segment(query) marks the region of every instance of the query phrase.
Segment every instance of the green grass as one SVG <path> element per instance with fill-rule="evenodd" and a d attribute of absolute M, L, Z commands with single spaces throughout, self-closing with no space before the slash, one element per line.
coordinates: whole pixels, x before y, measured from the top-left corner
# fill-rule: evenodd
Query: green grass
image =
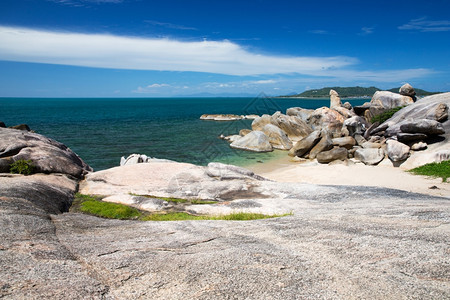
<path fill-rule="evenodd" d="M 428 164 L 409 170 L 409 172 L 419 175 L 423 175 L 428 176 L 442 178 L 442 182 L 447 182 L 447 180 L 450 176 L 450 160 L 449 160 L 438 163 L 432 163 Z"/>
<path fill-rule="evenodd" d="M 371 120 L 371 123 L 379 122 L 381 124 L 390 118 L 397 112 L 403 108 L 404 108 L 404 106 L 400 106 L 400 107 L 393 108 L 384 112 L 379 115 L 374 116 Z"/>
<path fill-rule="evenodd" d="M 21 159 L 23 160 L 18 160 L 10 164 L 10 173 L 15 174 L 31 175 L 34 171 L 35 167 L 32 162 L 31 160 L 25 160 Z"/>
<path fill-rule="evenodd" d="M 115 203 L 103 202 L 99 196 L 85 195 L 78 193 L 75 196 L 70 212 L 81 212 L 99 217 L 115 219 L 128 219 L 146 221 L 172 221 L 195 220 L 230 220 L 234 221 L 251 220 L 273 218 L 291 215 L 293 213 L 277 215 L 278 214 L 268 215 L 253 213 L 246 213 L 242 212 L 225 215 L 216 216 L 204 215 L 194 215 L 183 212 L 179 212 L 157 213 L 151 214 L 148 212 L 139 210 L 129 206 Z M 193 200 L 191 204 L 198 201 L 202 204 L 209 203 L 216 203 L 218 202 L 211 201 Z"/>

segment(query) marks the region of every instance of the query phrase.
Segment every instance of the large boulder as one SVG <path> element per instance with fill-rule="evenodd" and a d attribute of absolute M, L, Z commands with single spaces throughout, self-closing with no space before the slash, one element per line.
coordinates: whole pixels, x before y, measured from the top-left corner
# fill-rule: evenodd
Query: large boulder
<path fill-rule="evenodd" d="M 303 138 L 310 134 L 313 131 L 309 125 L 304 121 L 300 118 L 296 116 L 289 116 L 285 115 L 280 112 L 276 112 L 271 116 L 270 123 L 282 129 L 287 135 L 290 139 L 295 141 Z"/>
<path fill-rule="evenodd" d="M 300 118 L 305 122 L 307 122 L 314 111 L 313 109 L 306 109 L 298 107 L 291 107 L 293 108 L 288 108 L 286 111 L 286 115 L 291 116 L 296 116 Z"/>
<path fill-rule="evenodd" d="M 309 154 L 309 158 L 312 159 L 316 158 L 317 155 L 322 152 L 325 151 L 329 150 L 333 148 L 333 144 L 332 140 L 328 134 L 324 134 L 319 142 L 311 149 Z"/>
<path fill-rule="evenodd" d="M 401 86 L 399 90 L 399 94 L 404 96 L 408 96 L 414 99 L 415 99 L 416 92 L 415 91 L 413 87 L 408 83 L 407 83 L 402 86 Z"/>
<path fill-rule="evenodd" d="M 355 159 L 356 159 L 362 162 L 367 165 L 376 165 L 381 162 L 384 158 L 385 157 L 385 153 L 383 149 L 381 148 L 360 148 L 355 151 L 354 155 Z"/>
<path fill-rule="evenodd" d="M 367 121 L 362 117 L 358 116 L 354 116 L 345 120 L 343 124 L 347 129 L 349 133 L 349 135 L 353 136 L 356 134 L 363 135 L 366 130 L 368 129 L 369 125 Z"/>
<path fill-rule="evenodd" d="M 342 107 L 342 103 L 338 93 L 335 90 L 331 89 L 329 93 L 330 95 L 330 108 L 333 109 L 340 107 Z"/>
<path fill-rule="evenodd" d="M 270 124 L 271 120 L 271 116 L 267 114 L 265 114 L 260 117 L 255 118 L 252 122 L 251 126 L 253 131 L 260 131 L 265 125 Z"/>
<path fill-rule="evenodd" d="M 429 135 L 436 135 L 443 134 L 446 132 L 445 131 L 442 124 L 437 121 L 433 120 L 423 119 L 419 119 L 404 123 L 400 126 L 400 130 L 405 133 L 423 133 Z"/>
<path fill-rule="evenodd" d="M 54 140 L 36 133 L 5 128 L 0 128 L 0 159 L 9 161 L 30 160 L 35 167 L 35 172 L 42 173 L 58 173 L 71 175 L 77 178 L 81 178 L 93 169 L 88 165 L 76 154 L 65 145 Z"/>
<path fill-rule="evenodd" d="M 336 160 L 343 160 L 347 159 L 348 154 L 348 150 L 344 148 L 335 148 L 328 151 L 320 152 L 322 153 L 317 154 L 317 158 L 316 156 L 318 162 L 324 164 L 329 163 Z"/>
<path fill-rule="evenodd" d="M 377 91 L 373 96 L 370 102 L 371 106 L 380 106 L 386 110 L 387 110 L 398 107 L 405 106 L 415 103 L 411 97 L 402 95 L 387 91 Z"/>
<path fill-rule="evenodd" d="M 273 151 L 273 148 L 268 137 L 264 132 L 260 131 L 252 131 L 243 137 L 237 140 L 230 144 L 230 147 L 237 149 L 245 150 L 249 151 L 258 152 L 268 152 Z"/>
<path fill-rule="evenodd" d="M 406 160 L 409 156 L 410 147 L 402 143 L 395 140 L 389 140 L 386 143 L 387 145 L 386 149 L 389 159 L 394 162 L 398 162 Z"/>
<path fill-rule="evenodd" d="M 292 143 L 284 131 L 278 127 L 272 124 L 266 124 L 262 130 L 266 135 L 269 139 L 270 144 L 272 144 L 273 148 L 283 150 L 288 150 L 292 148 Z"/>
<path fill-rule="evenodd" d="M 332 143 L 334 146 L 343 147 L 347 149 L 351 149 L 356 145 L 356 141 L 353 137 L 349 136 L 345 137 L 337 138 L 332 139 Z"/>
<path fill-rule="evenodd" d="M 307 153 L 311 148 L 315 146 L 320 139 L 321 137 L 321 132 L 320 130 L 316 130 L 301 140 L 295 143 L 293 147 L 290 150 L 288 154 L 290 156 L 296 156 L 300 157 Z"/>
<path fill-rule="evenodd" d="M 338 112 L 327 107 L 323 107 L 316 109 L 310 117 L 309 124 L 314 130 L 322 129 L 333 135 L 335 137 L 341 136 L 341 132 L 343 124 L 345 118 Z"/>

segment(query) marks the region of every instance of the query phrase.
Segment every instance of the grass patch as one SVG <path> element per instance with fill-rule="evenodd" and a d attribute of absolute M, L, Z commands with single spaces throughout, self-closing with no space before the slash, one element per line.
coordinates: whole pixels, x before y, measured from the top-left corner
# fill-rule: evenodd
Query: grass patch
<path fill-rule="evenodd" d="M 35 167 L 32 162 L 31 160 L 25 160 L 21 159 L 23 160 L 18 160 L 10 164 L 10 173 L 14 174 L 31 175 L 34 171 Z"/>
<path fill-rule="evenodd" d="M 406 106 L 399 106 L 401 107 L 396 107 L 391 109 L 384 112 L 379 115 L 374 116 L 371 120 L 371 123 L 379 122 L 381 124 L 390 118 L 397 112 Z"/>
<path fill-rule="evenodd" d="M 135 208 L 126 205 L 101 201 L 100 197 L 84 195 L 77 193 L 75 196 L 74 204 L 76 205 L 79 211 L 92 215 L 105 218 L 118 219 L 137 219 L 142 216 L 142 212 Z"/>
<path fill-rule="evenodd" d="M 292 213 L 277 215 L 278 214 L 271 215 L 267 215 L 255 213 L 246 213 L 242 212 L 225 215 L 215 216 L 199 216 L 193 215 L 183 212 L 176 212 L 172 213 L 163 214 L 159 213 L 146 216 L 141 220 L 150 221 L 171 221 L 194 220 L 223 220 L 242 221 L 262 219 L 282 217 L 290 215 L 294 215 Z"/>
<path fill-rule="evenodd" d="M 438 163 L 432 163 L 428 164 L 409 170 L 408 172 L 419 175 L 423 175 L 433 177 L 442 178 L 442 182 L 447 182 L 447 180 L 450 176 L 450 160 L 449 160 Z"/>

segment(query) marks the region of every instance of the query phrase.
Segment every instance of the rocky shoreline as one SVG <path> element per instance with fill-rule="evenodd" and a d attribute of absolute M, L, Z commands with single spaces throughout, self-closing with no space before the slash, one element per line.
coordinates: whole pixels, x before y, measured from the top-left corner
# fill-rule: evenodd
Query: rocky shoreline
<path fill-rule="evenodd" d="M 138 299 L 234 299 L 361 298 L 404 298 L 445 299 L 450 296 L 450 271 L 446 258 L 450 248 L 450 208 L 448 198 L 378 187 L 328 186 L 271 181 L 244 168 L 212 162 L 205 167 L 136 155 L 121 159 L 121 166 L 96 172 L 65 145 L 37 133 L 0 126 L 0 264 L 2 271 L 0 278 L 0 297 L 7 299 Z M 431 128 L 429 115 L 436 117 L 436 105 L 441 110 L 450 98 L 449 92 L 424 101 L 420 100 L 403 109 L 408 114 L 397 114 L 381 125 L 370 128 L 358 116 L 343 117 L 350 109 L 337 105 L 332 108 L 322 108 L 320 117 L 309 118 L 303 129 L 286 127 L 310 112 L 292 108 L 287 115 L 278 114 L 253 120 L 258 127 L 233 143 L 253 134 L 258 140 L 266 137 L 270 146 L 319 160 L 324 153 L 332 151 L 345 153 L 347 161 L 350 150 L 360 145 L 354 152 L 355 158 L 361 149 L 387 150 L 389 161 L 395 161 L 394 151 L 402 134 L 417 134 L 430 143 L 427 150 L 412 153 L 407 162 L 448 159 L 448 119 L 433 120 Z M 220 221 L 145 222 L 104 219 L 68 211 L 77 192 L 101 196 L 104 201 L 123 203 L 140 209 L 158 213 L 179 210 L 193 214 L 227 214 L 231 212 L 250 212 L 268 214 L 292 213 L 289 217 L 244 222 Z M 8 173 L 12 162 L 30 159 L 37 173 L 29 176 Z M 209 200 L 208 204 L 190 204 L 177 207 L 165 201 L 164 197 Z M 306 140 L 316 140 L 316 144 L 307 150 L 298 146 Z M 355 126 L 345 125 L 348 135 L 342 136 L 345 120 L 356 119 Z M 418 113 L 420 121 L 412 124 L 408 117 Z M 378 144 L 382 146 L 363 148 L 364 143 Z M 284 133 L 283 139 L 275 138 Z M 334 120 L 343 121 L 341 126 Z"/>

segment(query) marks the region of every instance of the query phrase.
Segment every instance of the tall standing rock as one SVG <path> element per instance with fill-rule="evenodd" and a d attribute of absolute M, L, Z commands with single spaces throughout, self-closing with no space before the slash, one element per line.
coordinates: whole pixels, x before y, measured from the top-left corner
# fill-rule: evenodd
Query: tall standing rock
<path fill-rule="evenodd" d="M 338 107 L 342 107 L 342 103 L 338 93 L 335 90 L 331 89 L 330 92 L 330 108 L 333 109 Z"/>
<path fill-rule="evenodd" d="M 399 91 L 400 95 L 407 96 L 408 96 L 414 99 L 415 101 L 415 97 L 416 93 L 413 87 L 408 83 L 407 83 L 400 87 Z"/>

